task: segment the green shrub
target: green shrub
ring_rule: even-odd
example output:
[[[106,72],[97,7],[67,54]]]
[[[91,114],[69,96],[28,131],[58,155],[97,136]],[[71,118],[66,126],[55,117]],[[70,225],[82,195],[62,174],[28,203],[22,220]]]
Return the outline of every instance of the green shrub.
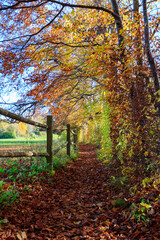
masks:
[[[5,183],[7,182],[1,181],[0,182],[0,207],[1,209],[4,205],[8,206],[13,204],[15,200],[19,197],[19,192],[15,189],[13,185],[9,185],[9,186]]]
[[[110,135],[110,123],[111,125],[110,118],[110,111],[111,111],[109,106],[106,102],[103,106],[103,110],[101,114],[102,115],[101,117],[99,127],[100,125],[101,141],[101,149],[98,151],[98,155],[99,159],[104,160],[104,162],[110,162],[113,156],[112,151],[112,146],[113,144]]]
[[[2,129],[0,132],[0,138],[3,139],[16,138],[16,136],[15,129],[10,127],[5,131]]]

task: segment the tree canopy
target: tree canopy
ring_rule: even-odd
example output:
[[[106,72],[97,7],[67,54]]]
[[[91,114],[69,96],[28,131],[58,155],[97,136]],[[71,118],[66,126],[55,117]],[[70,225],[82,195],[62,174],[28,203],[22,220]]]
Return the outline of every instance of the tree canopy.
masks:
[[[138,158],[144,161],[146,157],[155,159],[158,152],[158,121],[160,108],[158,99],[159,89],[158,70],[159,58],[159,35],[157,34],[159,26],[158,10],[154,2],[138,1],[139,0],[117,2],[117,0],[105,1],[53,1],[19,0],[11,1],[0,1],[1,23],[1,35],[3,34],[1,42],[1,74],[9,78],[15,87],[28,88],[27,96],[32,98],[46,106],[49,106],[54,116],[62,123],[71,121],[78,126],[98,124],[99,128],[104,130],[105,120],[111,128],[107,133],[100,130],[107,137],[101,137],[102,145],[106,146],[111,143],[113,150],[109,156],[117,155],[121,161],[125,155],[125,159],[134,159]],[[109,143],[104,139],[109,138]]]

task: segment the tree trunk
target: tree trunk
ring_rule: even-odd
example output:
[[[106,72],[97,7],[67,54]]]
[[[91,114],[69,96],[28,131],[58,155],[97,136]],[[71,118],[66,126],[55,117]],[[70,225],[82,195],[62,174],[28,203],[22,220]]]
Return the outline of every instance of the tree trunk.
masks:
[[[150,67],[152,74],[152,76],[154,83],[155,92],[157,93],[159,91],[160,87],[158,77],[158,75],[155,62],[151,52],[150,44],[149,39],[149,28],[147,12],[147,5],[146,0],[142,0],[143,10],[144,21],[145,27],[145,35],[144,33],[145,41],[145,46],[147,57]],[[158,120],[158,128],[159,128],[160,110],[160,102],[158,102],[158,96],[156,96],[155,106],[156,110],[158,108],[157,112]],[[160,132],[158,137],[159,139],[158,151],[158,154],[160,154]]]
[[[118,5],[117,0],[111,0],[112,6],[114,12],[117,16],[117,18],[115,18],[116,27],[117,29],[118,39],[118,43],[121,50],[121,61],[123,61],[124,57],[124,49],[125,51],[124,44],[124,39],[121,32],[123,29],[123,25],[122,20],[120,14]]]
[[[158,92],[160,89],[159,81],[158,79],[158,75],[155,62],[151,52],[150,44],[149,39],[149,26],[148,22],[147,9],[146,0],[142,0],[143,8],[143,12],[145,28],[145,32],[144,36],[145,40],[145,46],[147,57],[150,67],[151,70],[154,83],[155,92]],[[158,109],[157,113],[159,118],[160,116],[160,104],[157,100],[156,102],[156,106]]]
[[[133,96],[133,107],[136,111],[135,121],[137,122],[140,127],[139,132],[139,138],[141,139],[142,143],[142,149],[140,152],[140,159],[144,165],[145,163],[145,156],[144,156],[146,145],[146,135],[144,129],[144,127],[146,123],[146,117],[144,111],[146,103],[146,99],[145,90],[146,92],[144,81],[144,76],[142,72],[143,68],[142,51],[142,45],[140,20],[139,11],[139,0],[133,0],[133,9],[134,15],[133,17],[135,26],[136,34],[134,41],[136,56],[136,60],[137,64],[135,72],[136,77],[133,80],[133,88],[137,95],[135,99]],[[138,105],[137,102],[137,98],[138,100]]]

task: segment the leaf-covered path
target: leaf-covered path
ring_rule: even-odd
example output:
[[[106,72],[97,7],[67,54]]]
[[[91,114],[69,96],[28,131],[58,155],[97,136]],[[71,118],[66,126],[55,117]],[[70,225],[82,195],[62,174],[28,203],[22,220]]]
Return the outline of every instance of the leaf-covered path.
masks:
[[[0,239],[32,239],[36,240],[59,239],[63,240],[98,239],[149,239],[159,240],[158,230],[159,231],[158,223],[156,222],[153,227],[148,228],[142,225],[139,226],[132,221],[129,221],[122,209],[113,207],[114,191],[112,188],[107,186],[107,182],[110,172],[106,171],[104,164],[98,161],[96,155],[96,150],[94,146],[85,144],[80,144],[79,149],[80,157],[74,162],[67,165],[63,170],[57,171],[50,181],[45,180],[33,183],[32,190],[21,195],[22,201],[9,208],[3,209],[0,213],[4,218],[8,220],[8,223],[3,225],[0,231]]]

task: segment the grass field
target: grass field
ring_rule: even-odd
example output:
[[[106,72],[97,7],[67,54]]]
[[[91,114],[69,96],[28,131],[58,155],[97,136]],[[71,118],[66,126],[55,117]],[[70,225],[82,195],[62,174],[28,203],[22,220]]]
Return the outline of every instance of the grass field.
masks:
[[[32,144],[30,143],[34,144],[35,142],[35,144],[39,143],[37,144],[45,143],[46,141],[46,136],[38,136],[40,137],[32,138],[26,138],[22,137],[24,138],[8,139],[0,139],[0,147],[4,147],[4,145],[7,146],[17,145],[28,144]],[[58,135],[54,134],[53,137],[53,141],[57,141],[59,137]]]

